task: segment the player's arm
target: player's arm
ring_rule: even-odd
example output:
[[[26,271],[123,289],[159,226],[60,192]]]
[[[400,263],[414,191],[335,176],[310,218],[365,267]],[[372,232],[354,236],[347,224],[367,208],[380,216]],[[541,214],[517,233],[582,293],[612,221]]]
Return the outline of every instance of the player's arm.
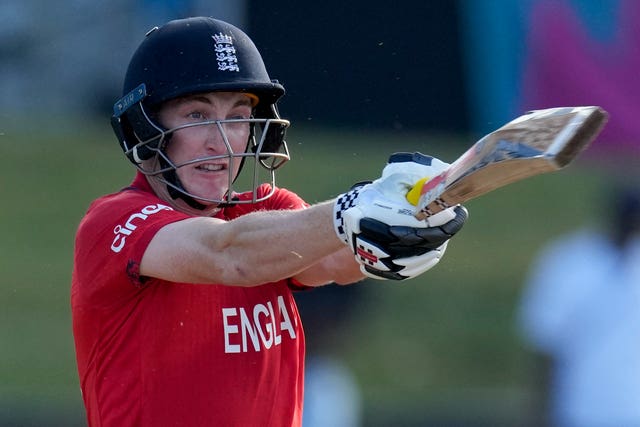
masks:
[[[142,258],[140,269],[141,276],[154,277],[177,282],[253,286],[295,276],[326,257],[345,247],[333,230],[333,202],[324,202],[303,210],[287,211],[263,211],[251,213],[230,221],[200,217],[187,219],[166,225],[158,231],[149,244]]]
[[[341,249],[323,258],[318,262],[296,275],[295,278],[298,282],[307,286],[320,286],[332,283],[343,285],[354,283],[363,279],[367,276],[361,272],[360,265],[356,260],[350,247],[343,246]]]
[[[308,285],[317,285],[329,282],[346,283],[360,279],[363,275],[357,273],[350,258],[354,256],[361,273],[374,278],[401,280],[422,274],[439,262],[446,248],[447,241],[460,230],[466,219],[466,211],[460,207],[450,208],[426,221],[419,221],[413,217],[413,206],[406,201],[406,193],[417,180],[425,176],[434,176],[445,164],[427,156],[389,164],[384,170],[382,178],[372,183],[351,190],[334,201],[322,203],[303,210],[254,212],[228,222],[210,218],[193,218],[166,225],[152,239],[142,259],[139,274],[179,282],[206,283],[251,286],[293,277]]]

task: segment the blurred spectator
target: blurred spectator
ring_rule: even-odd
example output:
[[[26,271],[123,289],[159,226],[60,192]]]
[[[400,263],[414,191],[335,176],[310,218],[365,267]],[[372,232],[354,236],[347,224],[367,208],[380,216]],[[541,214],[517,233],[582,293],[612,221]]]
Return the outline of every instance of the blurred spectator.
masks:
[[[547,246],[533,265],[523,297],[519,321],[525,339],[548,363],[548,383],[543,383],[549,406],[544,412],[550,418],[544,423],[561,427],[640,427],[640,190],[619,190],[613,192],[613,200],[605,206],[610,208],[611,215],[606,228],[586,227],[556,240]]]
[[[332,285],[294,294],[305,330],[306,346],[304,408],[303,417],[303,427],[358,427],[362,425],[362,405],[360,388],[352,371],[343,360],[345,345],[348,341],[348,334],[353,332],[350,323],[356,314],[356,307],[361,307],[363,303],[363,287],[357,284],[349,286]]]

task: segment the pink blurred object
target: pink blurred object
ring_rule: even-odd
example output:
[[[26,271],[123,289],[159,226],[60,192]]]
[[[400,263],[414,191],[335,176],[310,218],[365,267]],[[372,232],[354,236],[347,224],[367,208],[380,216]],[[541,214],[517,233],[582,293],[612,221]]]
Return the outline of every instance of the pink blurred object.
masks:
[[[609,121],[593,149],[603,148],[616,151],[640,151],[640,24],[640,2],[633,0],[621,0],[613,37],[605,42],[592,36],[571,5],[565,2],[555,1],[541,1],[534,5],[530,18],[528,33],[528,54],[524,61],[523,109],[537,109],[569,105],[598,105],[610,113]]]

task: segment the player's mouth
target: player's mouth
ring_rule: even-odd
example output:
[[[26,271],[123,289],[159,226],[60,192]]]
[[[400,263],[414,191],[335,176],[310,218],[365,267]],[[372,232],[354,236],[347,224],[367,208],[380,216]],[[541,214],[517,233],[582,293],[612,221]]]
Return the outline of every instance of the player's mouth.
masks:
[[[207,163],[203,163],[196,166],[195,169],[205,172],[216,172],[221,171],[226,169],[226,165],[222,164]]]

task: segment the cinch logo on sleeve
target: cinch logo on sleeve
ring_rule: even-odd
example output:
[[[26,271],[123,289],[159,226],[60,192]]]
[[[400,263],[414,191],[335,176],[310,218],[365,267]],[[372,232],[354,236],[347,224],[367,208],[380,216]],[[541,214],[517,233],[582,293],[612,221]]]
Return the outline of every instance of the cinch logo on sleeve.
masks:
[[[277,300],[278,316],[276,317],[273,305],[270,300],[265,304],[256,304],[252,310],[247,310],[243,307],[222,308],[223,323],[225,346],[225,353],[245,353],[252,349],[257,352],[262,348],[266,349],[282,344],[282,335],[285,331],[291,339],[296,339],[296,334],[291,319],[282,296],[278,296]]]
[[[114,229],[115,236],[111,246],[111,250],[116,253],[119,253],[124,247],[126,243],[126,238],[131,235],[133,231],[135,231],[137,227],[136,222],[145,221],[148,217],[148,216],[159,212],[163,210],[173,210],[171,207],[161,204],[153,205],[149,205],[142,208],[140,212],[132,214],[127,220],[124,225],[117,225]]]

